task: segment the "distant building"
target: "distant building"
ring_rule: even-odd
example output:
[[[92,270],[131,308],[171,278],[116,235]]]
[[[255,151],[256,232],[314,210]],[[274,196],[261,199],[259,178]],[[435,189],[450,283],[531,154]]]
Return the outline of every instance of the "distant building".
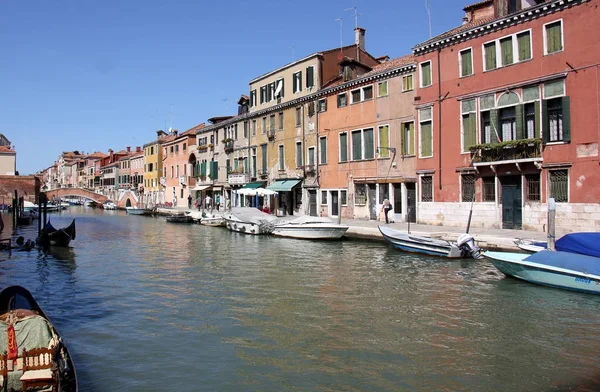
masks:
[[[0,134],[0,175],[17,175],[16,164],[16,152],[12,146],[9,140],[2,134]]]

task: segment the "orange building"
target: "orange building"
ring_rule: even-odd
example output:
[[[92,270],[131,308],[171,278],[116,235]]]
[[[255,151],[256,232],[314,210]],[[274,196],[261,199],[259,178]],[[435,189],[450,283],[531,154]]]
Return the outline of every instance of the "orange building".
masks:
[[[188,207],[188,196],[192,194],[191,189],[195,187],[196,183],[196,179],[194,175],[195,158],[191,158],[196,151],[196,136],[197,126],[180,134],[175,129],[168,137],[164,139],[161,146],[163,159],[162,166],[163,172],[159,183],[165,187],[165,200],[172,203],[175,206],[184,207]]]

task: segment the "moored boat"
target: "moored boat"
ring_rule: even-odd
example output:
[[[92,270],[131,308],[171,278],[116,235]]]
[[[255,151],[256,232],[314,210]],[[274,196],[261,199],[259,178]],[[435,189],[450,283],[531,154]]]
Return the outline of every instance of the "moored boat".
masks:
[[[49,390],[61,392],[76,392],[78,388],[76,373],[72,358],[61,336],[28,290],[19,286],[10,286],[0,292],[0,336],[5,336],[0,341],[0,350],[2,359],[7,364],[4,383],[6,390],[44,390]]]
[[[596,294],[600,294],[600,245],[600,233],[570,233],[556,241],[555,250],[542,250],[532,254],[501,252],[485,252],[484,256],[488,258],[496,268],[506,275],[537,284]]]
[[[143,208],[135,207],[136,206],[132,207],[126,207],[126,210],[127,214],[132,215],[147,215],[151,212]]]
[[[404,251],[449,258],[462,258],[469,257],[477,259],[481,257],[479,248],[475,243],[473,237],[466,233],[461,235],[456,242],[452,242],[444,240],[421,236],[413,235],[397,230],[385,227],[377,226],[386,241],[396,248]]]
[[[268,234],[272,232],[275,225],[278,221],[276,217],[263,212],[256,208],[246,207],[236,207],[224,213],[223,217],[226,226],[229,230],[242,233],[258,235],[263,234]]]
[[[272,233],[277,236],[301,239],[340,239],[349,228],[347,225],[339,225],[333,222],[328,218],[324,217],[302,216],[287,222],[283,222],[274,226]]]
[[[190,215],[180,214],[174,214],[166,216],[166,220],[167,222],[176,223],[193,223],[193,219]]]
[[[523,239],[518,239],[514,241],[514,242],[517,247],[525,251],[532,252],[539,252],[539,251],[547,249],[547,242],[543,241],[539,241]]]
[[[67,247],[71,241],[76,238],[76,231],[75,218],[69,226],[61,229],[57,229],[48,221],[45,227],[43,228],[38,241],[42,246],[54,246]]]

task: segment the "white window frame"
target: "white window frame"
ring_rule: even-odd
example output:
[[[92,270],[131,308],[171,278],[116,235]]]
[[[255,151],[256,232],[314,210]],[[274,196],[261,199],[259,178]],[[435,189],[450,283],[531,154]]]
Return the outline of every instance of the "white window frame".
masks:
[[[378,84],[377,85],[377,97],[385,97],[389,95],[389,85],[387,80],[376,83]],[[386,94],[384,95],[380,95],[379,92],[379,86],[385,83],[386,85]]]
[[[533,58],[533,36],[532,29],[529,28],[491,40],[485,42],[481,44],[482,54],[482,64],[484,73],[507,67],[516,64],[532,60]],[[530,40],[530,52],[531,56],[529,59],[519,60],[518,41],[517,35],[528,32],[529,32]],[[503,65],[501,59],[502,54],[500,41],[511,36],[512,41],[513,61],[511,64]],[[495,43],[496,61],[496,67],[492,69],[486,69],[485,45],[493,42]],[[544,43],[545,41],[545,32],[544,34]],[[563,43],[563,49],[564,47],[564,41]]]
[[[468,47],[458,51],[459,76],[460,78],[464,78],[475,75],[474,74],[473,55],[473,47]],[[470,50],[471,54],[471,69],[472,73],[468,75],[462,75],[462,53]]]
[[[432,62],[431,60],[427,60],[420,63],[419,64],[419,87],[421,88],[425,88],[429,87],[433,85],[433,75],[432,77],[433,71],[432,66]],[[426,86],[423,85],[423,75],[422,68],[424,64],[430,63],[430,78],[431,84]]]
[[[298,75],[301,75],[302,71],[303,70],[299,70],[293,73],[293,79],[292,86],[293,94],[301,93],[302,91],[302,82],[301,78],[296,84],[296,79]],[[297,85],[298,89],[294,89]]]
[[[372,96],[374,97],[375,96],[373,93],[374,88],[374,84],[369,84],[371,85],[366,85],[356,89],[352,90],[350,90],[350,100],[351,100],[350,104],[353,104],[369,100],[371,100],[374,98],[365,99],[364,89],[370,87],[371,87],[372,91]],[[358,101],[354,101],[354,98],[352,93],[356,91],[360,91],[360,97]]]
[[[543,31],[543,50],[544,56],[564,52],[565,48],[564,26],[564,22],[562,18],[560,18],[547,23],[543,24],[542,33]],[[557,22],[560,22],[561,28],[561,38],[562,48],[561,50],[556,52],[548,53],[547,46],[547,41],[546,26]]]
[[[327,100],[326,98],[322,98],[317,101],[317,112],[320,113],[327,111]],[[325,102],[325,110],[321,110],[321,102]]]
[[[375,149],[377,148],[375,144],[375,130],[379,128],[371,127],[368,127],[360,129],[356,129],[349,131],[350,136],[349,151],[350,156],[348,162],[356,162],[368,160],[372,160],[377,158]],[[365,147],[364,130],[371,130],[373,133],[373,147],[374,149],[373,154],[373,158],[365,158]],[[354,159],[353,155],[352,134],[360,130],[361,140],[361,159]]]
[[[402,78],[402,92],[414,91],[414,74],[410,74],[408,75],[404,75]],[[404,78],[408,78],[409,76],[412,80],[412,88],[410,89],[405,90],[404,87]]]
[[[327,149],[328,145],[328,137],[326,136],[320,136],[318,141],[319,153],[317,158],[317,162],[321,165],[327,164],[328,158],[328,153]],[[326,162],[323,162],[321,159],[321,150],[322,152],[321,145],[321,139],[325,139],[325,146],[326,146],[325,150],[325,154]]]

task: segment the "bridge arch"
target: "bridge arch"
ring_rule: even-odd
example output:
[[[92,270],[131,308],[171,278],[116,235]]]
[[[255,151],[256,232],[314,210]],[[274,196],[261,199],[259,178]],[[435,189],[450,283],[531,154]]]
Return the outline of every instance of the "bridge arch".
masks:
[[[80,188],[59,188],[51,190],[45,192],[48,199],[69,197],[70,196],[87,198],[101,204],[109,199],[107,196],[100,194],[94,192],[86,189]]]

